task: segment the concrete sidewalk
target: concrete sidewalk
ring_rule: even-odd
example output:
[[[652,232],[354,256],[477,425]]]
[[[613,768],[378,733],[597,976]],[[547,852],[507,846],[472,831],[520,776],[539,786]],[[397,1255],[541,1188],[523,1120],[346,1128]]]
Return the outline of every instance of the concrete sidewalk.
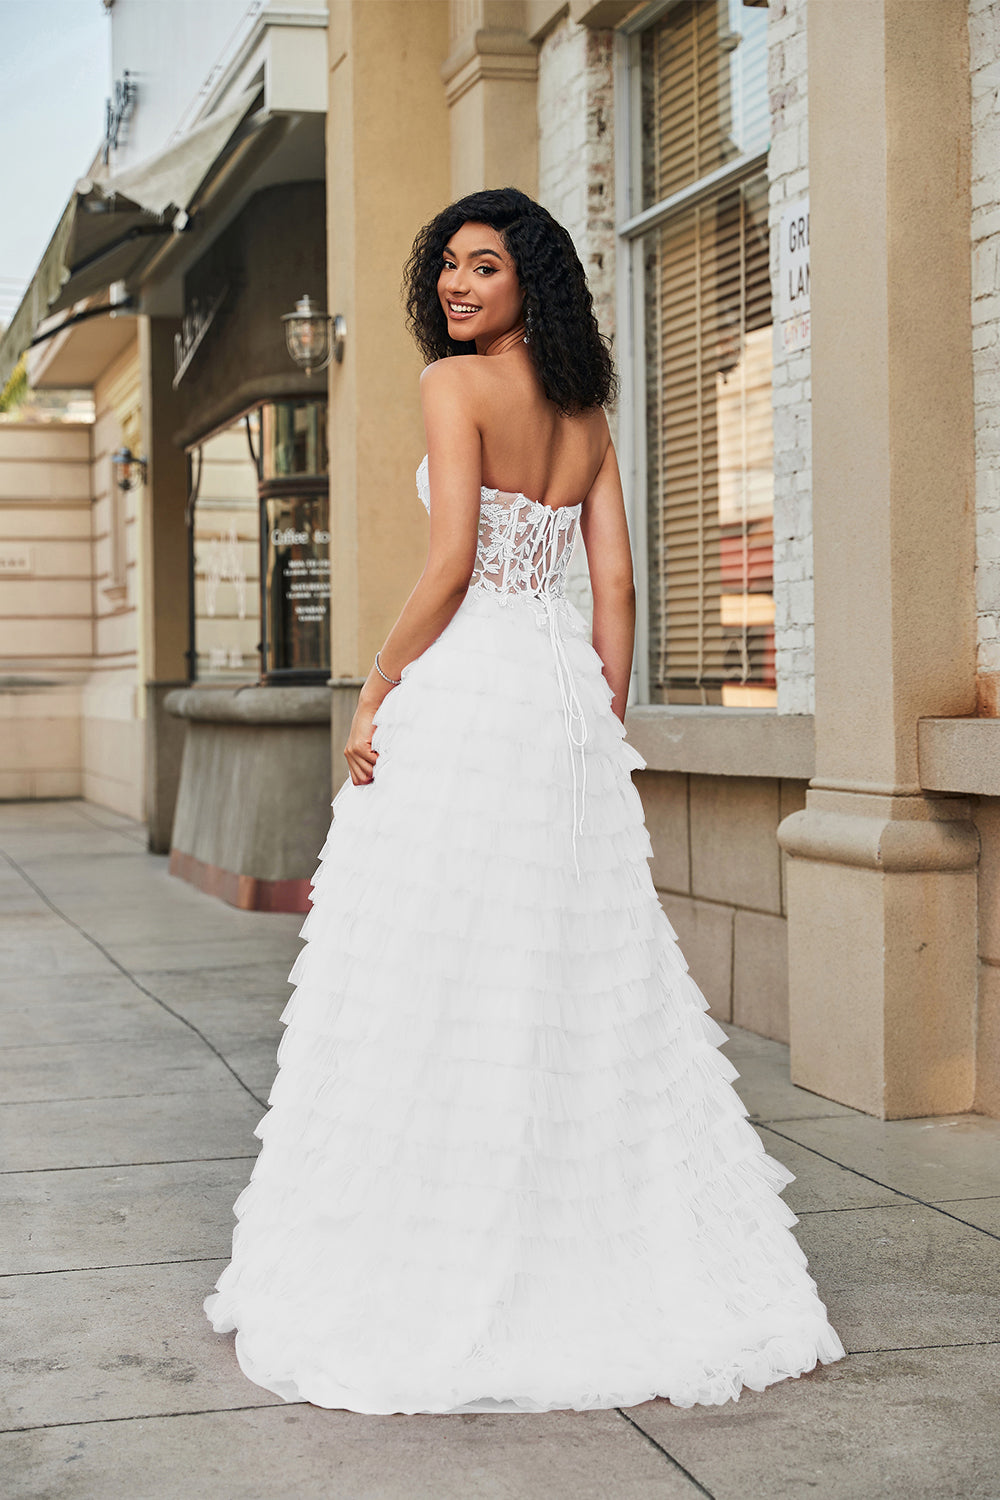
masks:
[[[883,1124],[789,1085],[787,1049],[732,1028],[726,1052],[742,1074],[736,1084],[769,1151],[798,1175],[784,1197],[801,1219],[796,1231],[849,1358],[721,1408],[676,1409],[660,1401],[618,1412],[372,1417],[281,1403],[241,1376],[229,1340],[211,1332],[200,1305],[229,1255],[232,1203],[248,1178],[274,1059],[301,917],[240,913],[168,876],[165,860],[148,855],[137,825],[85,803],[0,804],[0,1132],[0,1249],[4,1367],[0,1443],[0,1492],[6,1500],[272,1500],[291,1495],[308,1500],[618,1500],[775,1500],[812,1495],[825,1500],[1000,1500],[1000,1123],[971,1115]]]

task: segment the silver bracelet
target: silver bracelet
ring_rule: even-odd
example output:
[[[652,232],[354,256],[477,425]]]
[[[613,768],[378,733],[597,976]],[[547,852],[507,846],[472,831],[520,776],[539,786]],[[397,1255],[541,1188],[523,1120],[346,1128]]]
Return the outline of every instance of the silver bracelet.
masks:
[[[398,685],[403,679],[392,679],[382,670],[379,659],[379,652],[376,652],[375,662],[376,668],[380,675],[388,682],[393,685]]]

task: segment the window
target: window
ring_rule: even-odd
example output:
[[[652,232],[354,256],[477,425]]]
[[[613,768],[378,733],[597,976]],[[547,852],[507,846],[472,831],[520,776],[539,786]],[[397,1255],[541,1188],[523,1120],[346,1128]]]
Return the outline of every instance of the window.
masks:
[[[330,596],[327,401],[292,399],[267,402],[199,445],[190,455],[191,497],[189,507],[192,589],[190,661],[192,679],[215,682],[326,683],[330,673]]]
[[[260,486],[262,550],[262,617],[263,671],[267,682],[327,682],[330,670],[330,608],[329,501],[327,438],[327,404],[325,400],[289,400],[266,403],[260,410]]]
[[[765,167],[768,136],[766,10],[734,0],[680,0],[630,40],[633,217],[620,230],[629,239],[633,336],[644,391],[637,391],[636,469],[643,488],[648,569],[644,640],[649,701],[767,707],[774,706],[773,483],[768,187]]]
[[[207,439],[191,455],[193,501],[190,514],[193,579],[191,663],[193,679],[221,683],[255,681],[260,673],[259,512],[256,471],[249,452],[242,420]]]

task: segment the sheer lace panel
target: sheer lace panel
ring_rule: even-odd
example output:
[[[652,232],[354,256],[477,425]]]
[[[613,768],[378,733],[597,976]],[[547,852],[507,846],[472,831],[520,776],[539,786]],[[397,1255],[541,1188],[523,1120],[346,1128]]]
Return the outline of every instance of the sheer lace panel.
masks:
[[[553,509],[520,494],[482,487],[477,557],[470,587],[501,595],[521,594],[561,596],[576,534],[581,504]],[[417,492],[429,512],[430,502],[427,462],[426,456],[417,472]]]

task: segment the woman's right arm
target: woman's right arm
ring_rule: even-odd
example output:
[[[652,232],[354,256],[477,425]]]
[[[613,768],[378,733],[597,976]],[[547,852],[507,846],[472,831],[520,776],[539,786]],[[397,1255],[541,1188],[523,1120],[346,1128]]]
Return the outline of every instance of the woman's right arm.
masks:
[[[620,476],[613,444],[610,440],[600,471],[583,504],[580,526],[586,550],[594,602],[592,643],[603,664],[604,674],[613,692],[612,710],[624,722],[634,647],[636,604],[632,556]]]
[[[464,362],[448,360],[428,367],[421,376],[421,394],[433,496],[427,560],[421,575],[379,651],[380,666],[388,676],[399,679],[403,667],[422,653],[444,630],[463,602],[473,570],[477,551],[481,473],[481,439],[466,373],[457,367]],[[378,754],[371,747],[374,717],[391,687],[373,664],[361,692],[344,753],[354,784],[371,783]]]

